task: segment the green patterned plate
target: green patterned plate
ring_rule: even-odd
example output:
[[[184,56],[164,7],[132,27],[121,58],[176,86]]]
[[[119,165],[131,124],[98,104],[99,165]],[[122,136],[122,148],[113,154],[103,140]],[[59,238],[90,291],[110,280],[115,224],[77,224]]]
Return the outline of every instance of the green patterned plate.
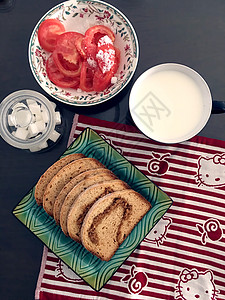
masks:
[[[55,222],[53,218],[47,215],[43,208],[37,205],[34,196],[35,186],[30,191],[20,202],[13,211],[14,215],[23,223],[56,255],[78,274],[84,280],[97,291],[101,289],[105,284],[145,237],[153,227],[160,219],[172,204],[172,200],[162,191],[155,185],[141,172],[91,129],[87,127],[78,137],[64,153],[61,157],[74,153],[82,153],[86,156],[96,158],[119,177],[130,185],[133,189],[142,194],[145,198],[151,202],[152,208],[137,225],[119,248],[110,261],[106,262],[102,261],[90,253],[81,245],[77,243],[70,238],[65,236],[61,229]]]

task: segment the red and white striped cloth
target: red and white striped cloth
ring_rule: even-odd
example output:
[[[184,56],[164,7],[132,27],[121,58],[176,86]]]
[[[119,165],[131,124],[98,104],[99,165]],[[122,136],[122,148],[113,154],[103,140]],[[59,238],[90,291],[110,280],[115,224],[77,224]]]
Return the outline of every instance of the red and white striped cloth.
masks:
[[[36,299],[42,300],[103,299],[139,299],[158,300],[162,299],[191,300],[220,300],[225,299],[225,142],[197,136],[183,143],[168,145],[158,143],[149,139],[139,132],[135,127],[91,118],[80,115],[75,115],[70,137],[69,143],[81,133],[86,127],[90,127],[103,137],[117,149],[132,163],[137,167],[173,199],[173,204],[164,216],[138,247],[99,292],[95,291],[72,271],[50,251],[44,247],[41,269],[36,290]]]

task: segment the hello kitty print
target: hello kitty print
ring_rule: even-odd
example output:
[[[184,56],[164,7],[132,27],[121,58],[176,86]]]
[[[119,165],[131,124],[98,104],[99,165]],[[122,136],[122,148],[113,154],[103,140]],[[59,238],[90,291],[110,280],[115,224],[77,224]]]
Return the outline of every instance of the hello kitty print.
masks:
[[[198,161],[198,168],[196,176],[196,181],[199,187],[200,186],[204,186],[216,188],[225,186],[225,153],[221,154],[217,154],[211,157],[205,157],[201,156]]]
[[[153,244],[156,244],[158,247],[163,244],[163,243],[166,239],[166,236],[169,228],[172,223],[172,219],[171,218],[163,217],[162,218],[154,227],[147,236],[146,235],[145,241]]]
[[[186,269],[183,269],[179,277],[179,279],[176,291],[177,295],[176,295],[175,299],[184,300],[216,300],[218,296],[219,292],[216,288],[214,281],[213,272],[212,274],[211,270],[207,270],[204,272],[200,272],[200,271],[196,269],[191,269],[191,270],[184,268]]]

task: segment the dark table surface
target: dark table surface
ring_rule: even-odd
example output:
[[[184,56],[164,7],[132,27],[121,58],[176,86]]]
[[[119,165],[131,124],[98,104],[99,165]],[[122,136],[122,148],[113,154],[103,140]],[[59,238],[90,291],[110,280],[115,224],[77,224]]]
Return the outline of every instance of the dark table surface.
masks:
[[[64,135],[58,144],[50,150],[43,153],[32,153],[14,148],[0,138],[0,198],[1,204],[0,215],[0,299],[27,300],[34,299],[34,293],[39,272],[43,246],[41,242],[12,215],[12,210],[20,200],[36,182],[45,169],[53,163],[65,150],[74,114],[78,113],[102,119],[125,123],[131,123],[128,107],[129,92],[135,80],[142,72],[154,65],[167,62],[174,62],[187,65],[199,72],[209,85],[214,100],[225,100],[225,0],[107,0],[113,5],[123,12],[133,24],[139,39],[140,53],[139,63],[132,81],[120,94],[108,102],[93,107],[79,108],[57,102],[66,123]],[[29,89],[39,91],[53,101],[41,88],[33,77],[29,66],[27,54],[28,44],[32,30],[40,18],[51,8],[61,2],[54,0],[8,0],[14,6],[8,11],[0,10],[0,102],[10,93],[22,89]],[[225,140],[225,114],[213,114],[206,126],[199,134],[203,136]],[[0,8],[5,4],[6,0],[0,0]]]

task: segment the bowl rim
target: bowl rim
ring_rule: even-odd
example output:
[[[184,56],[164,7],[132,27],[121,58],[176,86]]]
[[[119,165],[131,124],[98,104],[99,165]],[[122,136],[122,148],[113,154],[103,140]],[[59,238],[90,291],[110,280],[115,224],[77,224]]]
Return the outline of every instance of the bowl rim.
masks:
[[[151,67],[142,73],[137,79],[132,87],[129,97],[129,110],[133,121],[140,131],[146,136],[151,139],[161,143],[170,144],[178,143],[186,141],[190,139],[196,135],[204,128],[208,121],[211,115],[212,105],[212,97],[210,89],[207,83],[203,77],[196,71],[190,67],[183,64],[177,63],[173,63],[170,62],[166,63],[158,64]],[[147,131],[145,127],[139,122],[137,117],[134,111],[136,100],[135,93],[135,89],[140,88],[142,81],[156,72],[165,71],[171,70],[180,72],[186,75],[191,78],[196,78],[198,81],[196,84],[201,92],[206,96],[201,98],[203,98],[203,107],[204,115],[200,118],[198,123],[196,127],[184,134],[178,138],[173,138],[163,139],[152,136],[150,130]]]
[[[28,59],[30,68],[34,77],[37,82],[46,93],[58,101],[73,106],[83,107],[92,106],[106,102],[113,98],[121,92],[128,84],[131,80],[136,71],[139,59],[139,43],[137,35],[135,30],[133,26],[129,20],[119,9],[112,5],[106,2],[98,0],[84,0],[80,1],[76,0],[67,0],[56,5],[50,9],[39,19],[34,28],[31,34],[28,45]],[[36,33],[41,22],[52,12],[58,8],[62,7],[67,4],[72,3],[74,4],[81,1],[83,5],[92,3],[90,4],[96,3],[108,7],[112,10],[123,19],[125,20],[126,26],[128,25],[133,38],[131,44],[135,43],[135,57],[133,66],[133,70],[129,72],[126,78],[120,88],[114,91],[110,96],[105,98],[101,98],[92,102],[90,101],[83,102],[83,103],[78,100],[74,100],[74,102],[58,97],[51,92],[44,86],[40,82],[36,73],[35,72],[35,68],[32,62],[32,58],[31,49],[34,39]],[[88,93],[84,95],[88,97]],[[56,87],[58,86],[52,84]],[[80,94],[82,95],[82,91]]]

